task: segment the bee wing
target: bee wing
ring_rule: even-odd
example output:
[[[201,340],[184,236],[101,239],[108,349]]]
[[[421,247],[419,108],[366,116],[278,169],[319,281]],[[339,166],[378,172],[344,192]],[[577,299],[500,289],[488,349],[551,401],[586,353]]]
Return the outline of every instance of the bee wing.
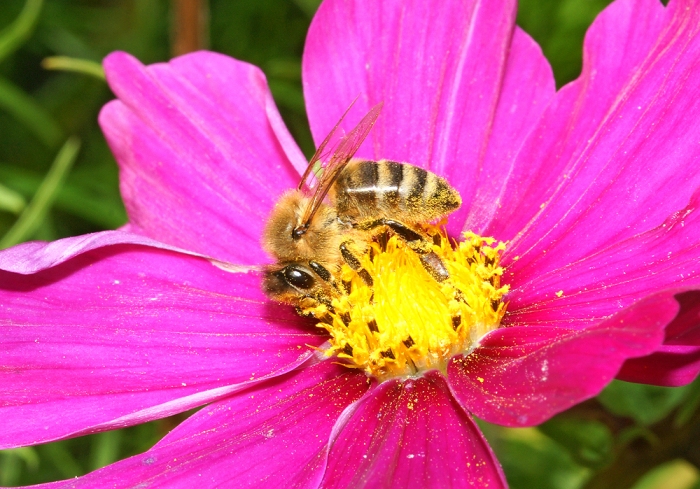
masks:
[[[332,154],[325,165],[314,192],[303,214],[301,222],[303,227],[307,226],[342,170],[349,162],[365,140],[376,121],[383,106],[383,101],[372,108],[354,128],[346,135],[342,137],[334,148]],[[323,142],[310,162],[300,185],[304,184],[306,179],[311,173],[312,167],[328,152],[324,153],[326,146],[338,128],[343,119],[353,105],[351,105],[329,135]]]
[[[357,97],[345,111],[339,120],[319,146],[309,162],[307,168],[301,178],[298,188],[299,190],[312,188],[311,180],[315,177],[315,173],[318,173],[317,165],[324,163],[328,164],[328,155],[335,152],[340,142],[337,140],[335,145],[327,149],[326,148],[331,141],[339,138],[339,126],[357,101]]]

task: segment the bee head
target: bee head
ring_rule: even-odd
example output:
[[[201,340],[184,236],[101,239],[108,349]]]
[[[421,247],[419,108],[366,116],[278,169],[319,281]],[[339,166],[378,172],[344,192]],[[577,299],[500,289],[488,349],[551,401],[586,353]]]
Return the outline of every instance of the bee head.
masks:
[[[287,192],[279,199],[272,211],[265,227],[262,240],[263,248],[279,262],[304,262],[312,259],[327,245],[330,228],[335,222],[335,216],[330,206],[322,205],[310,223],[303,223],[302,219],[311,199],[298,190],[294,189]]]

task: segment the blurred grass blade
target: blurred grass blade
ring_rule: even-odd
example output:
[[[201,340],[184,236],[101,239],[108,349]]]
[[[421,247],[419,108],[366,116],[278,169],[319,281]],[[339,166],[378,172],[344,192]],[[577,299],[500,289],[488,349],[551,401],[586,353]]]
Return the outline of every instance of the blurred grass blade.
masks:
[[[27,468],[31,471],[36,471],[39,465],[39,457],[34,448],[30,447],[23,447],[19,448],[4,450],[0,451],[0,484],[3,486],[13,486],[18,485],[19,478],[22,471],[22,463],[26,464]]]
[[[72,172],[70,181],[66,181],[59,190],[53,205],[53,209],[57,209],[85,220],[102,229],[112,229],[122,226],[127,220],[126,213],[116,188],[117,179],[112,177],[112,171],[117,172],[111,167],[107,173],[103,164],[101,169],[99,163],[93,162],[90,169],[83,168],[83,173]],[[34,171],[0,163],[0,180],[22,195],[26,199],[30,199],[36,192],[45,176]],[[107,165],[112,165],[111,160]]]
[[[679,408],[674,419],[674,427],[679,428],[683,426],[690,421],[693,416],[700,408],[700,376],[696,380],[689,385],[689,390],[688,394]]]
[[[56,443],[49,443],[41,446],[41,457],[49,461],[58,471],[62,478],[68,479],[85,474],[84,471],[75,457],[69,450],[69,445],[64,442],[58,442]]]
[[[63,139],[62,130],[49,114],[27,94],[7,80],[0,77],[0,109],[4,109],[12,115],[29,129],[46,145],[50,147],[54,147]]]
[[[74,137],[70,137],[59,152],[47,174],[32,200],[11,228],[0,240],[0,250],[9,247],[28,239],[37,229],[43,220],[51,206],[58,190],[61,186],[65,177],[76,159],[80,146],[79,140]]]
[[[18,215],[26,206],[26,202],[22,195],[7,187],[1,184],[0,185],[0,210],[7,211]]]
[[[320,0],[294,0],[294,3],[310,18],[312,18],[317,10],[320,4]]]
[[[101,64],[95,62],[90,60],[67,57],[68,56],[54,56],[43,59],[41,64],[44,69],[50,70],[69,71],[89,75],[102,80],[105,80],[105,74]]]
[[[113,430],[96,435],[91,452],[91,457],[90,470],[95,470],[101,468],[118,460],[124,436],[123,430]]]
[[[31,35],[35,26],[43,5],[43,0],[27,0],[22,11],[12,24],[0,32],[0,63],[23,44]]]

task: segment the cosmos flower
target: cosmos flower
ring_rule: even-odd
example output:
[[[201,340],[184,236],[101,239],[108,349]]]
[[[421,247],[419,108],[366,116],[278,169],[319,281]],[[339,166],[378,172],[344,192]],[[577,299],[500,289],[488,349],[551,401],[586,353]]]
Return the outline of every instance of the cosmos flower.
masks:
[[[384,101],[383,112],[357,156],[410,162],[445,177],[461,193],[463,204],[446,226],[451,237],[462,239],[464,229],[506,244],[481,252],[487,241],[478,241],[476,255],[495,266],[486,281],[507,284],[498,324],[433,370],[378,380],[323,353],[330,335],[289,308],[263,296],[257,267],[270,261],[259,245],[264,222],[280,193],[296,185],[306,162],[282,122],[259,69],[214,53],[199,52],[146,68],[123,52],[105,59],[107,78],[118,99],[105,106],[99,120],[121,169],[121,189],[130,219],[125,229],[45,243],[27,243],[0,253],[0,415],[0,448],[23,446],[133,425],[205,405],[149,451],[53,487],[174,487],[203,486],[366,487],[506,487],[501,468],[470,415],[507,426],[532,426],[597,393],[613,378],[666,385],[687,384],[700,370],[700,213],[700,171],[700,7],[698,0],[672,0],[666,9],[655,0],[617,0],[598,17],[586,36],[583,71],[579,79],[555,93],[552,73],[538,46],[514,24],[514,2],[449,1],[434,9],[424,1],[327,0],[321,5],[309,32],[303,63],[304,90],[313,137],[320,142],[355,96],[360,110]]]

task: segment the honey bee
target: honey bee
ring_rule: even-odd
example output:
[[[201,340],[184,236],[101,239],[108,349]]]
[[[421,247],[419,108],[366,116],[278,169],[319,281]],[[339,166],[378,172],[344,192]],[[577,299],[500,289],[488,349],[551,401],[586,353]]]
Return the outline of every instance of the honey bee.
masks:
[[[370,243],[385,231],[396,234],[418,255],[425,269],[439,282],[450,276],[441,259],[432,251],[432,240],[418,226],[443,217],[461,206],[461,196],[445,179],[417,166],[386,160],[372,161],[353,158],[379,116],[381,103],[372,108],[354,129],[339,139],[333,150],[326,149],[332,139],[338,137],[339,127],[352,105],[321,144],[309,164],[297,188],[288,191],[281,196],[272,211],[263,233],[263,248],[276,259],[276,264],[266,267],[262,288],[269,297],[299,307],[305,299],[330,304],[331,298],[344,292],[335,279],[344,262],[355,270],[368,285],[372,286],[372,278],[362,267],[359,257],[367,252]],[[315,173],[320,167],[321,174],[317,179]]]

